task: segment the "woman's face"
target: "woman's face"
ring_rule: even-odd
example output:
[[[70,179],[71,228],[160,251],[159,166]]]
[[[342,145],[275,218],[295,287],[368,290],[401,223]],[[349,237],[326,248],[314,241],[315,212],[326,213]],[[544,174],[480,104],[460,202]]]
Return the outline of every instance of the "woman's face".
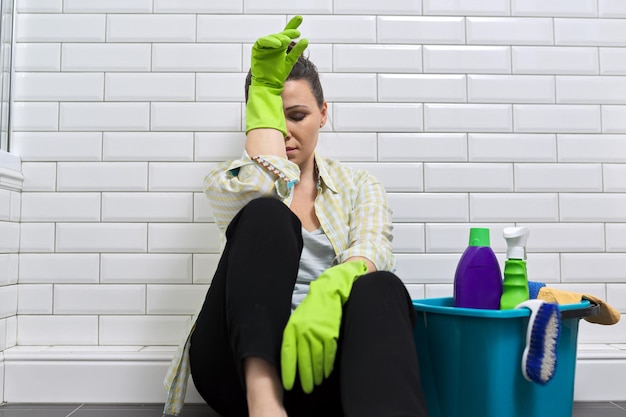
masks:
[[[327,116],[327,103],[324,102],[322,108],[319,107],[307,81],[302,80],[289,80],[285,82],[282,95],[287,131],[285,142],[287,158],[298,165],[303,169],[313,167],[314,151],[317,145],[320,128],[325,124]]]

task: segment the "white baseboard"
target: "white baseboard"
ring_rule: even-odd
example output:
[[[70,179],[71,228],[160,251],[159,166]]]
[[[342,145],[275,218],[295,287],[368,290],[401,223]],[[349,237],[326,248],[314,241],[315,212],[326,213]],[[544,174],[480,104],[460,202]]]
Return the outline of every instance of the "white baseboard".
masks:
[[[164,403],[165,395],[162,380],[174,351],[173,347],[28,347],[17,346],[0,353],[0,377],[4,369],[4,384],[0,381],[0,396],[6,403]],[[626,401],[626,350],[604,345],[579,346],[574,401]],[[190,380],[186,403],[199,403],[203,402]]]

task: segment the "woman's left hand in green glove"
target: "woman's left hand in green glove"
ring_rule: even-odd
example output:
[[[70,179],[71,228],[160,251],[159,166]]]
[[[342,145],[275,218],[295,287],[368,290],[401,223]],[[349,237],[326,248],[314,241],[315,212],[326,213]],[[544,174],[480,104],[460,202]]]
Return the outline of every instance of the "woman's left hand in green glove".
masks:
[[[315,280],[311,284],[308,294],[292,314],[284,330],[281,354],[281,369],[283,385],[286,390],[291,390],[294,385],[297,368],[302,388],[305,393],[311,393],[315,385],[319,385],[332,373],[336,354],[343,307],[349,296],[353,284],[356,279],[367,272],[367,265],[362,259],[337,265],[326,270]]]

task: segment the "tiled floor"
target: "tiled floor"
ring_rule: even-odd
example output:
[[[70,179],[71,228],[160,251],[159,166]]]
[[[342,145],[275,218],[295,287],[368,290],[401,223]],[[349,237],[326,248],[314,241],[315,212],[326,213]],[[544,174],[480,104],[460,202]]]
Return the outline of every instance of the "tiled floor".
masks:
[[[6,404],[0,406],[0,417],[133,417],[161,417],[162,405],[156,404],[141,405],[129,404]],[[575,403],[572,417],[626,417],[626,402],[582,402]],[[206,406],[191,404],[187,404],[180,417],[219,417]],[[466,416],[470,417],[481,417],[479,416]]]

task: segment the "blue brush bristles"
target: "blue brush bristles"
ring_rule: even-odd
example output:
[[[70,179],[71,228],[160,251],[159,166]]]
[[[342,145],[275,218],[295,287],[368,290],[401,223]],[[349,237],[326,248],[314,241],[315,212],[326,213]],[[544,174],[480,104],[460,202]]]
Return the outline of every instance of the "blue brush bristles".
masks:
[[[561,317],[559,305],[535,299],[526,301],[518,305],[516,308],[520,308],[525,307],[531,310],[531,314],[528,325],[526,341],[526,345],[522,359],[522,371],[524,376],[528,381],[532,381],[542,385],[547,384],[555,374],[557,362],[557,347],[561,329]]]

